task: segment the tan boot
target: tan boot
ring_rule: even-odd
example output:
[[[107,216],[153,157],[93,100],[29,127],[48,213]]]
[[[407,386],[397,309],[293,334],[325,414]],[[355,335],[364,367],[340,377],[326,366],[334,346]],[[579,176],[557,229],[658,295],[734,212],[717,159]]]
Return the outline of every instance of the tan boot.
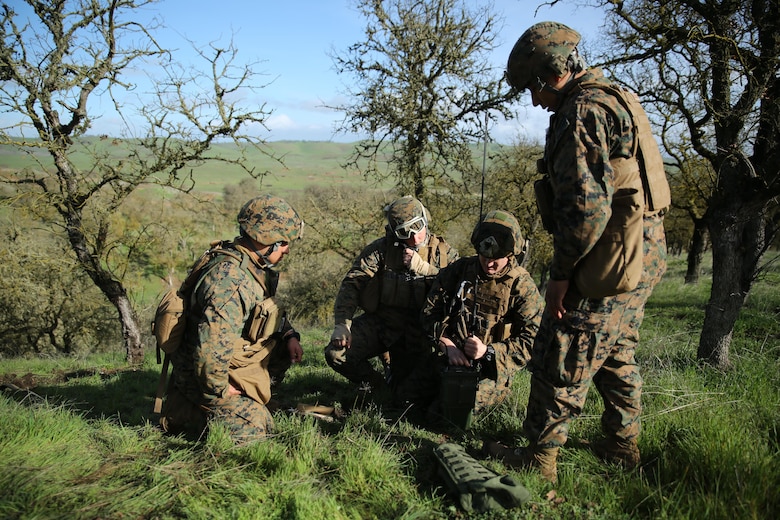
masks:
[[[539,470],[544,478],[554,484],[557,483],[557,459],[559,447],[545,448],[534,445],[530,445],[523,448],[512,448],[501,443],[493,441],[486,441],[483,445],[483,452],[486,454],[502,460],[504,464],[519,469],[527,469],[531,468]]]
[[[640,465],[641,459],[639,449],[635,439],[626,440],[615,437],[609,437],[596,442],[592,445],[593,451],[598,457],[607,462],[619,465],[626,469],[632,469]]]

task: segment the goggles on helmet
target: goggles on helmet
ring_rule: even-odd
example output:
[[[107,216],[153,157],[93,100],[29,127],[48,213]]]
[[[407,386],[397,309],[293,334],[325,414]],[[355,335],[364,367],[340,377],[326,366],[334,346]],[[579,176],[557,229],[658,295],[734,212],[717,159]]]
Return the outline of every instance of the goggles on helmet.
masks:
[[[421,216],[417,216],[406,222],[397,226],[393,231],[395,235],[398,239],[405,240],[410,238],[425,229],[427,224],[425,218]]]

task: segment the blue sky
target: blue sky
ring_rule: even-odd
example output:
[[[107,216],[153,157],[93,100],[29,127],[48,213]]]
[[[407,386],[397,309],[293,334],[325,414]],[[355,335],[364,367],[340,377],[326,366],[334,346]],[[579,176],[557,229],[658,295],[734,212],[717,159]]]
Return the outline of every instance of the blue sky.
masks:
[[[346,77],[339,77],[333,69],[329,51],[342,51],[363,38],[364,20],[354,7],[353,0],[196,0],[163,0],[146,8],[142,16],[163,18],[166,29],[158,34],[163,47],[175,49],[174,60],[186,62],[193,52],[188,40],[204,44],[213,41],[225,44],[232,38],[239,51],[238,60],[242,62],[259,62],[255,67],[269,84],[256,92],[273,113],[268,122],[269,130],[259,137],[269,140],[321,140],[354,141],[358,136],[334,135],[334,124],[342,119],[342,114],[323,108],[346,100],[340,97]],[[602,24],[602,15],[580,8],[576,14],[571,1],[562,5],[537,7],[542,0],[495,0],[495,11],[506,20],[499,38],[501,44],[493,58],[497,70],[502,71],[512,45],[528,26],[543,20],[558,20],[582,32],[586,40]],[[537,141],[542,141],[549,114],[542,109],[529,106],[530,100],[524,98],[518,106],[519,119],[490,129],[491,138],[500,142],[513,142],[519,137]],[[117,119],[107,112],[107,103],[94,104],[102,114],[90,133],[117,135]]]

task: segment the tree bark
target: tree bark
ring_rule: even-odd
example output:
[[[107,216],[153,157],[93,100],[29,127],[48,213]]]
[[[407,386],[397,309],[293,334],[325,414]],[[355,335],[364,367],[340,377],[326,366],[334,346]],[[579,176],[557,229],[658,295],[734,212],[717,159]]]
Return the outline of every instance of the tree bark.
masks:
[[[706,248],[708,232],[706,222],[700,218],[693,218],[694,228],[687,256],[687,269],[684,282],[687,284],[697,284],[699,279],[703,254]]]
[[[111,272],[104,268],[99,260],[100,255],[90,249],[82,228],[82,216],[79,210],[71,207],[66,210],[67,229],[69,241],[78,261],[93,281],[117,310],[121,324],[123,341],[126,352],[126,359],[129,365],[139,365],[143,363],[144,355],[142,340],[138,320],[122,283],[113,276]]]
[[[713,252],[713,284],[709,302],[707,306],[697,354],[698,359],[724,371],[730,367],[729,352],[734,326],[756,276],[757,267],[766,248],[765,240],[764,211],[768,203],[757,204],[758,200],[750,189],[743,189],[743,197],[736,196],[734,191],[725,190],[729,195],[727,204],[711,204],[708,218]]]

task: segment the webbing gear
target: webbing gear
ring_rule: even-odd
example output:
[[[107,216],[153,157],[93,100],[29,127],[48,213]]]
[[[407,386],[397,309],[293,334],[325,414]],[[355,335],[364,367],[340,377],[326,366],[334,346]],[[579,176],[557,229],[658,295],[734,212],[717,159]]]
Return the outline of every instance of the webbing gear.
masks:
[[[446,443],[438,446],[432,451],[439,465],[438,474],[445,482],[451,492],[457,494],[460,505],[467,512],[485,512],[493,510],[502,510],[520,506],[527,502],[531,497],[530,491],[518,483],[509,475],[500,476],[479,463],[464,450],[460,445],[452,443]]]
[[[264,280],[248,267],[249,258],[245,249],[240,246],[233,245],[239,253],[235,253],[225,249],[231,243],[227,241],[217,241],[212,243],[210,247],[193,265],[190,269],[188,275],[178,290],[169,289],[168,293],[176,296],[178,301],[176,306],[180,311],[167,318],[163,324],[163,309],[158,308],[155,319],[152,323],[152,331],[157,340],[157,364],[163,364],[155,396],[154,413],[160,413],[162,409],[162,403],[167,385],[167,379],[170,362],[169,354],[178,348],[183,338],[187,315],[196,291],[198,287],[208,272],[225,261],[233,261],[239,263],[241,269],[250,274],[269,296],[275,294],[279,274],[272,271],[264,270],[266,276]],[[166,345],[164,361],[161,357],[162,345]],[[174,338],[168,338],[170,334],[175,334]],[[175,310],[172,306],[168,311]]]
[[[645,200],[645,213],[651,213],[666,210],[671,204],[671,193],[665,171],[663,159],[652,132],[649,119],[636,94],[621,86],[612,84],[606,84],[596,81],[584,81],[578,84],[581,89],[596,88],[603,90],[614,97],[630,115],[632,123],[634,156],[638,163]],[[621,165],[617,164],[614,168],[619,169]],[[612,110],[610,106],[605,106],[607,110]]]

